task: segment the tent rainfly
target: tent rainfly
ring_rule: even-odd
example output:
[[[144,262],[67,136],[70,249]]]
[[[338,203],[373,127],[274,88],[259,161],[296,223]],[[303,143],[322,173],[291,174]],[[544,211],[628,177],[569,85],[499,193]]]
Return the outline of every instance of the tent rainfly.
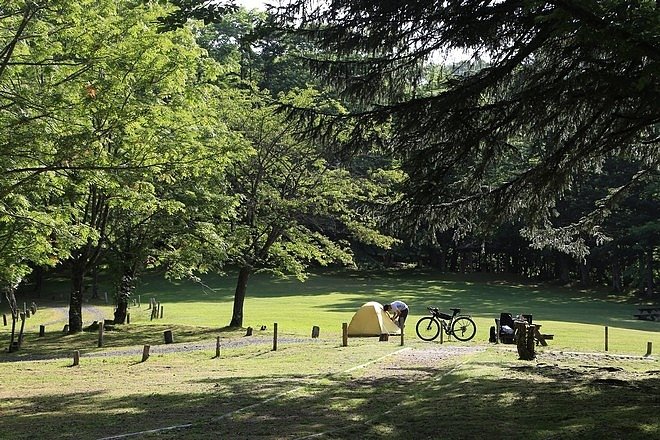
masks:
[[[394,335],[400,333],[399,327],[388,317],[381,304],[374,301],[370,301],[361,306],[354,315],[348,327],[347,333],[349,337],[366,336],[379,336],[386,333]]]

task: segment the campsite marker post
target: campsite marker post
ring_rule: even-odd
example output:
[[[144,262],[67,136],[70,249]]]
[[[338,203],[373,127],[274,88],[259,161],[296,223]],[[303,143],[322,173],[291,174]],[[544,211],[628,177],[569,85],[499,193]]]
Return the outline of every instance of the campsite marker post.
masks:
[[[608,330],[608,326],[605,326],[605,351],[608,351],[608,345],[609,339]]]
[[[272,351],[276,351],[277,349],[277,342],[278,324],[274,322],[273,327],[274,331],[273,336],[273,347]]]
[[[348,324],[346,323],[342,323],[342,346],[346,347],[348,344],[348,337],[347,332]]]
[[[400,337],[400,345],[403,346],[404,344],[404,331],[405,325],[403,325],[401,326]]]

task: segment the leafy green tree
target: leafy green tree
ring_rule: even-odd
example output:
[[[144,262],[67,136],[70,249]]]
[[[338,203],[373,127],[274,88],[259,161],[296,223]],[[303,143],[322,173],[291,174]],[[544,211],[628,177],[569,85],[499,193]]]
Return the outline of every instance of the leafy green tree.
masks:
[[[329,163],[319,145],[298,139],[296,124],[277,112],[277,105],[267,104],[263,97],[256,95],[246,95],[238,105],[246,110],[233,122],[239,125],[245,138],[250,142],[253,153],[244,160],[234,161],[228,171],[231,190],[237,197],[236,217],[233,221],[229,241],[230,261],[238,266],[239,272],[230,327],[242,326],[244,301],[250,275],[256,271],[268,270],[277,274],[291,274],[304,278],[307,263],[326,265],[331,263],[352,264],[352,253],[347,239],[351,238],[385,247],[390,247],[394,240],[379,233],[367,212],[360,212],[361,201],[376,200],[382,196],[382,188],[368,179],[351,176],[347,170]],[[315,92],[309,90],[287,95],[283,100],[297,106],[320,105]],[[387,178],[381,172],[373,177]]]

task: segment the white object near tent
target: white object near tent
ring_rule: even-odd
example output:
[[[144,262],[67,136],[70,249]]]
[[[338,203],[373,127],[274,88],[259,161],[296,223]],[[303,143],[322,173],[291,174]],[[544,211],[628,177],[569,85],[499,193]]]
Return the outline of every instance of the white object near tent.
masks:
[[[390,335],[400,334],[400,329],[388,316],[380,303],[374,301],[370,301],[361,306],[352,318],[347,331],[348,336],[379,336],[382,334],[392,334]]]

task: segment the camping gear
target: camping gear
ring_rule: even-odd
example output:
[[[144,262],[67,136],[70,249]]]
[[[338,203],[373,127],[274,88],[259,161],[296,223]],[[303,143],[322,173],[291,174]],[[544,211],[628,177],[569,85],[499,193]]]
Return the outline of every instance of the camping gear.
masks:
[[[370,301],[361,306],[350,321],[347,332],[349,337],[379,336],[382,334],[389,334],[393,335],[400,334],[400,329],[390,318],[384,311],[382,304],[374,301]]]

